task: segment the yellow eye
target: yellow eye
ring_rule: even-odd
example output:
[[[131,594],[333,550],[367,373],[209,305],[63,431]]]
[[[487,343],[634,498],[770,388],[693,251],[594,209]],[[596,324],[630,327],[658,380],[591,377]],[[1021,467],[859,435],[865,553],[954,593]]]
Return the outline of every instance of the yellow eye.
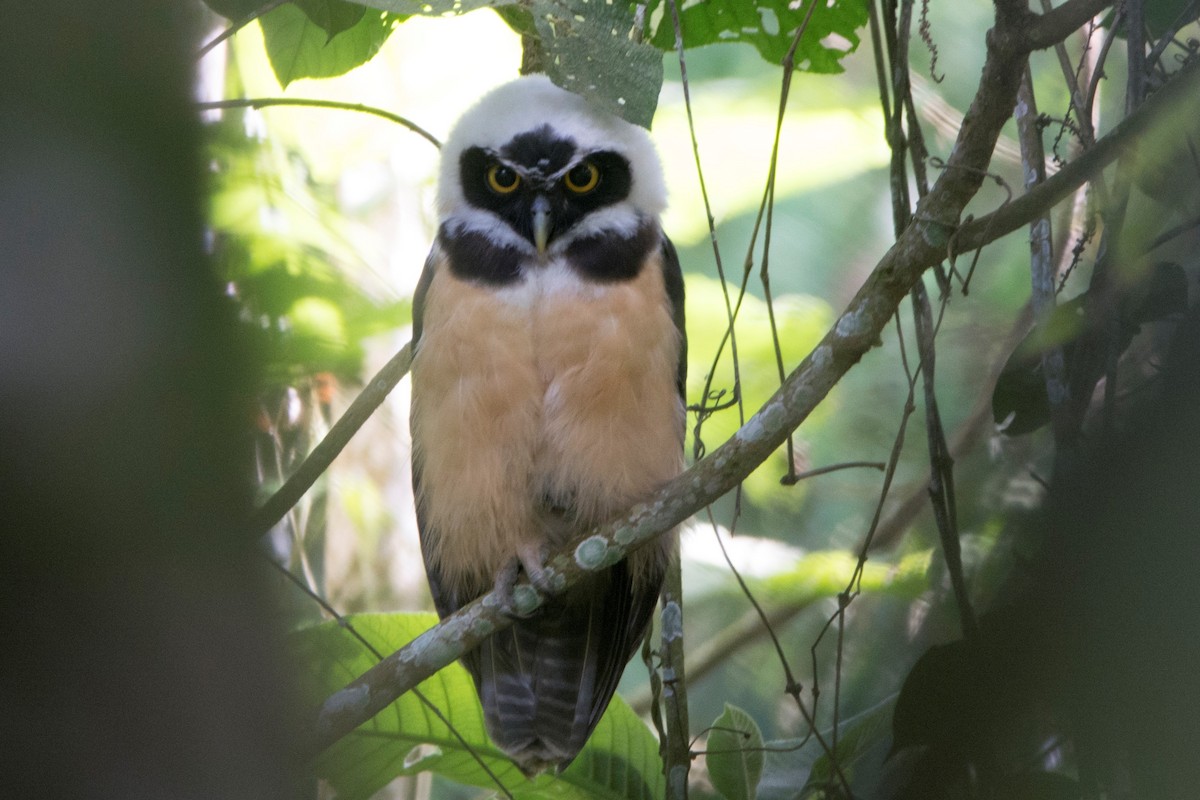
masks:
[[[572,192],[579,194],[584,194],[595,189],[599,182],[600,173],[597,167],[586,160],[570,170],[565,177],[565,185]]]
[[[491,165],[488,169],[486,174],[488,187],[496,193],[503,195],[509,194],[516,190],[520,184],[520,177],[514,170],[504,165],[496,163]]]

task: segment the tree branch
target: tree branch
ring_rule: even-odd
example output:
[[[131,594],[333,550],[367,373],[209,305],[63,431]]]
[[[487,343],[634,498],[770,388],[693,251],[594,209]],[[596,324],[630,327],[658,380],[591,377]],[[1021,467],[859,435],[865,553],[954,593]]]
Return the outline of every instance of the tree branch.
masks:
[[[1051,47],[1066,39],[1069,35],[1104,10],[1113,5],[1114,0],[1069,0],[1060,6],[1035,17],[1035,21],[1028,29],[1026,35],[1029,50],[1039,50]]]
[[[1196,60],[1179,70],[1174,77],[1147,99],[1145,103],[1094,145],[1035,188],[991,213],[963,224],[954,237],[953,253],[971,252],[1030,223],[1097,175],[1129,148],[1136,145],[1137,138],[1158,122],[1181,102],[1192,99],[1200,89],[1200,60]]]
[[[377,116],[405,127],[428,141],[436,148],[440,148],[441,144],[437,138],[416,123],[398,114],[379,108],[362,104],[307,98],[291,98],[275,97],[273,98],[247,98],[197,102],[196,107],[201,110],[214,110],[238,108],[248,108],[259,109],[272,106],[310,107],[345,110]]]
[[[406,343],[394,357],[376,374],[305,460],[287,480],[263,505],[256,509],[249,522],[249,533],[255,537],[260,537],[277,524],[292,507],[296,505],[390,392],[408,372],[412,359],[411,343]]]

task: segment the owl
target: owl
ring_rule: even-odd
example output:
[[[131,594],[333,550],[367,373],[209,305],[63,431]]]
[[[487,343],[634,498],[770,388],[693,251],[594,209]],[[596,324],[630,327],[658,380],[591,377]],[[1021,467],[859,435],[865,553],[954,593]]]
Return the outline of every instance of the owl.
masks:
[[[438,195],[439,228],[415,295],[412,400],[413,478],[422,551],[435,607],[443,617],[495,588],[508,599],[521,572],[543,589],[545,557],[649,495],[683,470],[685,341],[682,275],[675,250],[660,226],[666,195],[661,166],[647,133],[540,77],[529,75],[495,89],[461,117],[442,148]],[[626,664],[646,633],[672,550],[669,536],[550,598],[463,658],[480,696],[489,736],[527,774],[566,767],[581,749],[606,709]]]

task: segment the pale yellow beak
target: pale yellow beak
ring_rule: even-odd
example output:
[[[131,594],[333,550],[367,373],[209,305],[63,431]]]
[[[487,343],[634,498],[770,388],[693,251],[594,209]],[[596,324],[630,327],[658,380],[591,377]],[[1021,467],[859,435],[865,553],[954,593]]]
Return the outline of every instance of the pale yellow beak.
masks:
[[[534,239],[539,255],[544,255],[552,228],[552,220],[550,212],[550,203],[544,195],[538,195],[534,200],[531,208],[532,214],[532,228]]]

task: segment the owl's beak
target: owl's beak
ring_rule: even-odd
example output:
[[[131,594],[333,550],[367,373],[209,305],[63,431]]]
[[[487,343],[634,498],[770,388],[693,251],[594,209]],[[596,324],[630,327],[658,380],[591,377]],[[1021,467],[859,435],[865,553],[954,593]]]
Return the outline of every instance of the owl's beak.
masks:
[[[553,223],[550,212],[551,208],[549,200],[543,195],[538,194],[531,205],[532,217],[532,228],[534,239],[539,255],[544,255],[552,229]]]

